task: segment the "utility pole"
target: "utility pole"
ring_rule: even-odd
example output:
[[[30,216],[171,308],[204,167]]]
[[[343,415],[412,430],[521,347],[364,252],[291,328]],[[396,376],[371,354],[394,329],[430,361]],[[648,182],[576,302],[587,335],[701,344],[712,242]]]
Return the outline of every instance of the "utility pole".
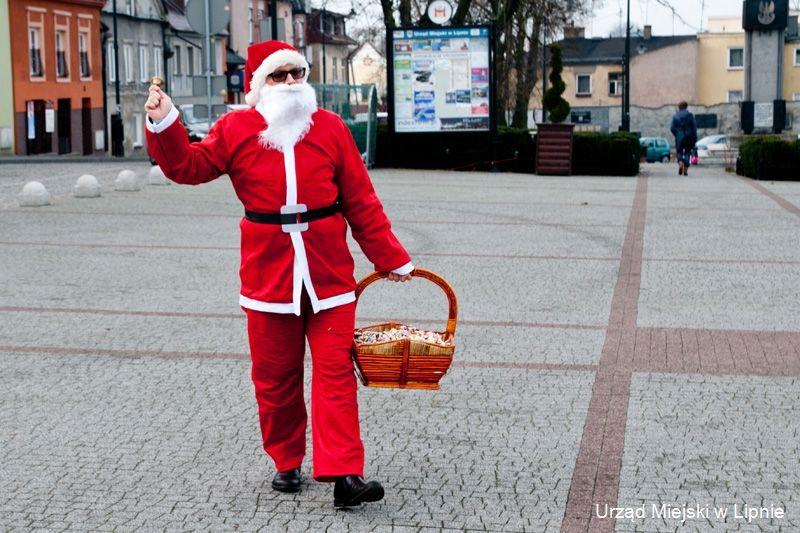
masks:
[[[277,0],[269,0],[270,4],[269,8],[271,28],[271,37],[274,41],[278,39],[278,34],[277,11]]]
[[[320,27],[322,35],[322,81],[323,85],[322,90],[323,103],[322,107],[325,108],[326,102],[327,89],[325,85],[326,83],[326,45],[325,24],[326,6],[327,2],[323,2],[320,18]]]
[[[542,49],[541,53],[542,57],[542,99],[547,89],[547,24],[548,20],[546,16],[543,20],[542,41]],[[542,123],[546,122],[547,118],[545,106],[542,103]]]
[[[120,85],[119,57],[118,50],[117,5],[117,0],[112,0],[112,7],[113,26],[114,40],[114,52],[115,94],[115,111],[111,117],[111,138],[112,144],[111,148],[112,156],[119,157],[124,157],[124,129],[121,114]]]
[[[206,74],[208,122],[210,128],[212,122],[212,67],[211,58],[212,60],[211,43],[210,14],[210,0],[205,0],[205,34],[206,56]]]
[[[630,0],[627,0],[627,14],[624,61],[624,81],[623,104],[621,123],[621,131],[630,131]]]

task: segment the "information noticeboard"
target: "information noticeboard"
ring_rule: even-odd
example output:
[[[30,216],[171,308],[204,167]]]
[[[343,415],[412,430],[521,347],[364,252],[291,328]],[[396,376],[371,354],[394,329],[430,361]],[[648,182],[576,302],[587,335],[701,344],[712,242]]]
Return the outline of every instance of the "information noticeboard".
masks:
[[[394,131],[398,133],[420,132],[473,131],[489,131],[491,127],[491,92],[490,35],[488,27],[447,27],[432,29],[396,29],[391,32],[390,53],[390,75],[393,82],[392,98]]]

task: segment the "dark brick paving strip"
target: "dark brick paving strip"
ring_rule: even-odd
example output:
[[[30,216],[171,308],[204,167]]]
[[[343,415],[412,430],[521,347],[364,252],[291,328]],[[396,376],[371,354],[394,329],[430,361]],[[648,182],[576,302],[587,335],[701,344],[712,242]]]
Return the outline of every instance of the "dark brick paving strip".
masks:
[[[639,176],[620,263],[619,276],[614,290],[607,333],[597,370],[591,398],[561,528],[562,533],[606,533],[615,531],[616,520],[596,518],[594,511],[595,505],[617,506],[631,378],[632,372],[694,373],[722,375],[800,376],[800,332],[759,331],[642,327],[636,326],[641,277],[643,241],[647,204],[647,177]],[[772,199],[787,211],[800,216],[800,208],[754,181],[742,178],[745,182]],[[684,259],[647,259],[657,261],[682,261],[740,263],[798,264],[798,261],[768,261]]]
[[[800,217],[800,207],[792,203],[781,196],[765,187],[760,183],[752,179],[738,176],[740,180],[746,183],[774,201],[786,210]]]
[[[609,324],[595,378],[583,433],[570,487],[561,531],[565,533],[582,532],[610,532],[614,530],[615,520],[594,518],[592,510],[595,504],[616,506],[617,500],[630,386],[631,371],[618,366],[618,361],[633,351],[641,273],[648,178],[641,176],[637,179],[634,198],[621,256],[619,273],[612,297]]]

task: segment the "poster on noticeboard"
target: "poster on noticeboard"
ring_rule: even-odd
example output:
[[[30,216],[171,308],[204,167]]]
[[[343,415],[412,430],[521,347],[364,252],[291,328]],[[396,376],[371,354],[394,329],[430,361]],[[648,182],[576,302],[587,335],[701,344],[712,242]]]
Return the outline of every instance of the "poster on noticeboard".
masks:
[[[392,90],[394,131],[398,133],[460,131],[489,131],[491,126],[490,118],[492,98],[490,40],[489,27],[443,27],[432,29],[397,29],[392,32],[390,70],[389,74],[393,82]]]

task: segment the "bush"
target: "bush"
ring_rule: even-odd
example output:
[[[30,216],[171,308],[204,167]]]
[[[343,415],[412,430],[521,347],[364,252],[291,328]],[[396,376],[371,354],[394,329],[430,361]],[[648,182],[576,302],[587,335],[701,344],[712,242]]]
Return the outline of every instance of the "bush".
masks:
[[[376,159],[376,168],[387,168],[392,158],[396,167],[408,168],[447,169],[487,171],[492,170],[492,161],[495,160],[494,170],[535,174],[536,144],[529,130],[498,126],[497,134],[492,141],[485,135],[475,134],[450,137],[457,134],[430,136],[424,134],[398,137],[390,147],[387,126],[379,126]],[[616,132],[610,134],[592,133],[574,133],[573,175],[597,175],[636,176],[639,170],[640,145],[636,136],[630,133]]]
[[[543,108],[547,111],[549,120],[554,123],[561,123],[566,119],[570,112],[570,105],[562,96],[567,86],[562,79],[561,74],[563,70],[562,53],[560,46],[554,44],[550,46],[551,58],[550,62],[551,68],[551,72],[549,76],[551,87],[546,90],[542,100]]]
[[[754,179],[786,180],[800,180],[800,141],[786,141],[774,136],[764,136],[751,138],[742,143],[739,149],[740,159],[736,172]]]
[[[490,137],[488,133],[474,133],[452,132],[445,134],[437,134],[423,133],[411,135],[397,135],[390,144],[387,126],[378,126],[377,138],[376,167],[388,167],[392,164],[397,167],[407,168],[440,169],[475,171],[485,171],[494,170],[512,172],[534,173],[535,164],[535,146],[529,130],[504,127],[498,127],[496,136]]]
[[[607,134],[590,132],[579,132],[574,134],[572,174],[577,175],[597,175],[634,176],[638,174],[641,151],[641,147],[636,135],[626,132],[615,132]]]

